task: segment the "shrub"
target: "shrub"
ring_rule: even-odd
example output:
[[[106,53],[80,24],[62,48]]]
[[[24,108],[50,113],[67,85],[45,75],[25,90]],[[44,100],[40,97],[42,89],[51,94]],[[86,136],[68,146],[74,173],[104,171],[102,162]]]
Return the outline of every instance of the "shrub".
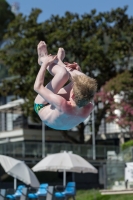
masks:
[[[124,150],[130,147],[133,147],[133,140],[130,140],[121,145],[122,150]]]

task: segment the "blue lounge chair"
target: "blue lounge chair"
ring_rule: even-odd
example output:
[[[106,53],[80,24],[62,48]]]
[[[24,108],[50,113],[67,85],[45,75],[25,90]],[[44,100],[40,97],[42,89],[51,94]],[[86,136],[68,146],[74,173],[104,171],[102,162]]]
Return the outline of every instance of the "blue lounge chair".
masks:
[[[71,197],[75,200],[76,190],[76,186],[75,182],[68,182],[66,187],[64,191],[60,192],[55,192],[55,198],[58,199],[65,199],[66,200]]]
[[[15,193],[14,194],[10,194],[6,195],[6,198],[9,199],[14,200],[19,197],[21,196],[23,188],[27,187],[24,185],[19,185]]]
[[[40,184],[40,186],[36,193],[29,193],[28,196],[29,199],[37,199],[39,197],[43,197],[47,195],[48,184]]]

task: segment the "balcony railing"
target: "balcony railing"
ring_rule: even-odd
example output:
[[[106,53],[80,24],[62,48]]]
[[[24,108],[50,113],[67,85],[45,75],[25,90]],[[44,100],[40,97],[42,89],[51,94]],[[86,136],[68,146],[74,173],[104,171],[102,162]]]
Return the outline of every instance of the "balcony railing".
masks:
[[[13,142],[8,143],[0,144],[0,154],[8,155],[13,157],[30,158],[42,158],[42,155],[46,155],[45,156],[49,154],[58,153],[62,151],[72,151],[72,152],[81,156],[85,158],[92,159],[93,157],[93,150],[92,145],[81,145],[77,144],[59,143],[45,143],[44,146],[44,152],[42,152],[42,143],[40,142],[27,142],[21,141],[23,142],[17,142],[11,143]],[[117,155],[119,152],[119,147],[115,146],[96,146],[96,159],[106,159],[107,157],[107,152],[110,151],[115,151]]]

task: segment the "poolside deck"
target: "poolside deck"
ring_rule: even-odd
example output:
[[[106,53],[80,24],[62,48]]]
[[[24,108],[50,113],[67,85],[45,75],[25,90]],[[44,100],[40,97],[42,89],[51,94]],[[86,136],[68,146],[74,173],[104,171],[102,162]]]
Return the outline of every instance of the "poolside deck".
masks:
[[[120,194],[133,194],[133,189],[129,189],[125,190],[100,190],[101,194],[104,195],[112,195],[115,194],[113,195]]]

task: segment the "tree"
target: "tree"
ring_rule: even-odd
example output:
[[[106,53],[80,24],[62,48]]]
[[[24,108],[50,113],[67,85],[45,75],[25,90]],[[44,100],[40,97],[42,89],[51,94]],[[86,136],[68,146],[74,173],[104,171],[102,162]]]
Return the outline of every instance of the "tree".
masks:
[[[130,133],[132,139],[133,137],[133,92],[133,71],[131,70],[125,70],[123,73],[119,74],[115,77],[106,83],[105,85],[99,93],[97,93],[97,99],[101,98],[100,99],[104,104],[107,109],[107,116],[106,118],[107,122],[113,122],[115,121],[122,129],[123,130]]]
[[[11,12],[11,8],[9,4],[4,0],[0,0],[0,31],[1,29],[0,34],[0,41],[2,41],[3,36],[7,30],[8,25],[15,17],[13,13]]]
[[[48,49],[50,53],[55,54],[57,51],[58,47],[64,47],[66,51],[66,61],[72,62],[75,61],[79,63],[84,73],[97,79],[98,83],[98,89],[100,89],[106,82],[120,73],[124,72],[129,59],[132,54],[132,44],[133,38],[131,34],[133,27],[133,21],[126,13],[127,7],[123,8],[124,9],[118,8],[118,9],[103,13],[96,13],[96,10],[92,10],[91,13],[80,16],[77,14],[73,14],[67,11],[63,17],[53,16],[48,20],[42,23],[37,22],[38,15],[40,14],[41,10],[33,9],[29,16],[27,17],[20,14],[11,22],[5,35],[6,39],[10,38],[10,44],[7,44],[4,49],[0,53],[0,58],[9,68],[10,74],[16,77],[12,80],[4,81],[3,86],[0,90],[0,94],[5,95],[10,92],[25,99],[26,103],[23,108],[27,116],[30,115],[35,119],[35,115],[33,109],[33,101],[36,94],[34,93],[33,88],[34,81],[38,70],[36,46],[40,40],[44,40],[48,45]],[[81,123],[78,127],[80,140],[75,140],[72,136],[70,137],[64,130],[63,135],[68,138],[71,142],[80,143],[84,143],[84,132],[85,124]],[[102,119],[106,112],[106,107],[101,111],[99,108],[96,117],[96,129],[97,131]],[[119,68],[118,68],[115,61],[119,62]],[[47,82],[49,79],[49,75],[47,75]],[[126,61],[124,57],[128,58]],[[98,108],[98,103],[96,103],[96,104]]]
[[[0,0],[0,47],[4,41],[3,42],[3,37],[7,30],[8,25],[15,17],[13,13],[11,12],[11,8],[9,4],[4,0]],[[2,61],[0,61],[0,71],[1,71],[0,75],[0,79],[1,79],[7,76],[8,72],[8,68],[3,65]]]

